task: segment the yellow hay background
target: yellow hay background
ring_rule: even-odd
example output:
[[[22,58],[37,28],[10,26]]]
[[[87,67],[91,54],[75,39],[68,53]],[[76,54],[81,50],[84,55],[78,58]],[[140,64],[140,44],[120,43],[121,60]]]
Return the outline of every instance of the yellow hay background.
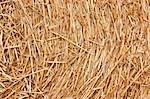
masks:
[[[150,0],[0,0],[0,99],[67,99],[140,99],[150,99]]]

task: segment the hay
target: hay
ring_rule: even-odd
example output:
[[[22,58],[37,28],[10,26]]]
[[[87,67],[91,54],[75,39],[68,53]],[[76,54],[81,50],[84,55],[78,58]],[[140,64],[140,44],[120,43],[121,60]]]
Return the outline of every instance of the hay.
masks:
[[[58,99],[62,98],[67,99],[114,99],[149,99],[150,95],[150,20],[150,0],[0,0],[0,98],[3,99],[24,99],[28,98],[45,99]]]

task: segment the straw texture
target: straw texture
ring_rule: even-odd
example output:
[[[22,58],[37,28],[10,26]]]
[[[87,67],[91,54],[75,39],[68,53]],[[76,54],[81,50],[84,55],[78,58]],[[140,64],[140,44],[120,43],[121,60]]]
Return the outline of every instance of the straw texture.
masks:
[[[0,0],[0,99],[75,99],[150,99],[150,0]]]

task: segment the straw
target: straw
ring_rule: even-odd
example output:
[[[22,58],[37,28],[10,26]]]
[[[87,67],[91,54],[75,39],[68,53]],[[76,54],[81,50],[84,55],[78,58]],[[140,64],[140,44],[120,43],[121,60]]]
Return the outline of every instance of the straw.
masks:
[[[150,0],[0,0],[0,99],[22,99],[26,98],[37,99],[128,99],[149,99],[150,95],[150,20]]]

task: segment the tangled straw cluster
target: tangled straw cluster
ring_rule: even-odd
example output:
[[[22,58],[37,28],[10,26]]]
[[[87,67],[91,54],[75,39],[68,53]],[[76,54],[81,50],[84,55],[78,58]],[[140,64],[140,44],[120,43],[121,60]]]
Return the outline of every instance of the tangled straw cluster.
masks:
[[[62,98],[75,99],[113,99],[111,98],[120,99],[149,99],[150,95],[150,0],[0,0],[0,98],[13,99],[19,98],[20,99],[32,98],[37,99],[58,99]]]

